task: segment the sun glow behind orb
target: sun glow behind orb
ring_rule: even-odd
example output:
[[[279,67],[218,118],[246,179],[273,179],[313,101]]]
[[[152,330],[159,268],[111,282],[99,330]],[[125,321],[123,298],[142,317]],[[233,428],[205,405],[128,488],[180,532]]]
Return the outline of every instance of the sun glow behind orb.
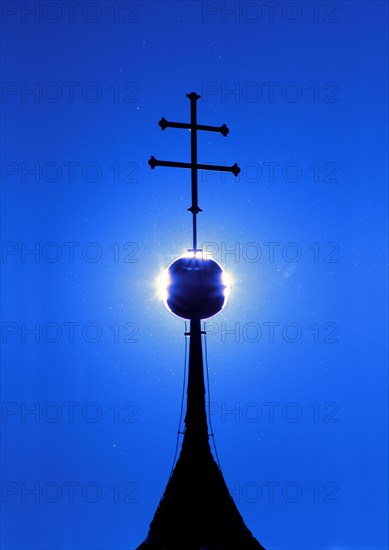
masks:
[[[170,283],[170,275],[168,269],[163,269],[159,274],[157,280],[157,291],[158,297],[162,300],[165,305],[168,297],[168,287]]]
[[[227,303],[229,298],[231,285],[231,275],[226,273],[228,272],[223,270],[221,276],[224,287],[224,291],[225,303],[223,307],[223,310]]]
[[[186,319],[194,318],[205,319],[212,317],[221,311],[226,306],[230,293],[231,279],[218,263],[207,255],[203,255],[202,250],[188,251],[171,263],[168,268],[163,270],[160,274],[157,281],[159,297],[163,302],[168,311],[179,317]]]

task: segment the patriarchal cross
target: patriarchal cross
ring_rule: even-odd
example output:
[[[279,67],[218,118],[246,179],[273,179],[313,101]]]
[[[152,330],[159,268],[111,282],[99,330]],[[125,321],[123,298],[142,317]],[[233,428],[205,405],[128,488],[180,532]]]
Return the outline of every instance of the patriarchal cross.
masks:
[[[202,211],[198,204],[198,183],[197,170],[209,170],[216,171],[231,172],[236,176],[240,173],[240,169],[236,162],[233,166],[223,166],[204,164],[199,164],[197,158],[197,130],[216,132],[220,132],[225,138],[229,132],[228,128],[225,123],[221,126],[213,126],[197,124],[197,102],[200,97],[197,93],[193,92],[187,95],[191,103],[190,110],[191,116],[190,123],[170,122],[163,118],[158,122],[161,129],[172,128],[189,129],[191,132],[191,163],[159,160],[152,155],[148,162],[152,169],[158,166],[185,168],[191,169],[191,179],[192,205],[188,210],[192,213],[193,219],[193,251],[197,252],[197,214]]]

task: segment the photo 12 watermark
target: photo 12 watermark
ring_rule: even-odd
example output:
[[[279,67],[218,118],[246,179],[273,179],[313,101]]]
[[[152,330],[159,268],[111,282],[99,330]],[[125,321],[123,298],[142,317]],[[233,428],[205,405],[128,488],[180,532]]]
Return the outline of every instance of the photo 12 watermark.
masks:
[[[289,82],[277,81],[249,81],[245,82],[237,81],[233,82],[219,81],[207,81],[202,83],[201,94],[201,101],[204,103],[224,104],[229,103],[241,103],[256,104],[260,103],[271,104],[298,104],[304,102],[311,104],[337,104],[341,102],[340,89],[340,85],[335,81],[327,81],[321,82],[317,81],[309,82],[287,81]]]
[[[140,86],[138,82],[133,81],[105,83],[94,81],[86,82],[72,81],[4,81],[1,84],[1,102],[4,104],[26,104],[30,105],[37,104],[94,104],[102,102],[108,102],[116,104],[138,104],[140,101]]]
[[[310,403],[295,401],[282,402],[276,401],[246,401],[244,402],[236,401],[232,403],[224,401],[220,402],[211,401],[207,406],[207,411],[209,416],[212,421],[217,421],[223,424],[231,423],[266,424],[281,424],[312,423],[317,425],[326,424],[332,425],[340,423],[340,406],[338,402],[334,401],[329,401],[321,402],[317,401]]]
[[[229,490],[231,495],[236,503],[244,502],[251,504],[279,504],[283,503],[290,504],[304,503],[325,504],[331,505],[340,503],[340,486],[338,482],[334,481],[314,481],[311,483],[304,483],[296,481],[248,481],[243,483],[238,481],[230,486]]]
[[[1,501],[3,505],[12,504],[36,505],[45,504],[67,504],[71,505],[83,503],[91,504],[95,504],[100,502],[124,504],[136,504],[140,502],[140,487],[138,483],[134,481],[124,481],[126,482],[115,481],[109,485],[94,481],[78,481],[72,480],[56,481],[52,480],[48,481],[30,481],[3,481],[1,484]]]
[[[62,162],[52,161],[26,161],[3,161],[1,164],[1,181],[5,184],[78,184],[83,183],[90,184],[94,184],[98,183],[131,184],[139,183],[140,164],[131,161],[125,162],[120,162],[116,161],[106,165],[96,162],[66,161]]]
[[[207,336],[222,343],[231,342],[238,344],[242,343],[253,344],[261,343],[266,345],[279,343],[296,344],[300,342],[308,342],[318,344],[338,344],[340,341],[340,326],[338,322],[332,321],[305,323],[294,321],[282,322],[273,320],[241,322],[243,321],[229,322],[224,321],[220,322],[211,320],[206,322],[205,328]]]
[[[319,1],[307,2],[303,1],[273,0],[265,0],[261,1],[249,0],[243,0],[239,1],[233,0],[208,0],[201,3],[201,15],[203,23],[240,24],[271,24],[271,25],[283,23],[295,25],[301,23],[327,24],[332,25],[340,22],[340,3],[333,1]]]
[[[131,321],[125,321],[121,323],[117,321],[111,324],[94,321],[86,321],[84,322],[72,320],[66,321],[58,321],[52,320],[44,322],[38,321],[20,321],[9,320],[1,322],[1,344],[50,344],[54,345],[60,343],[75,345],[80,343],[93,344],[107,343],[108,342],[116,344],[138,344],[140,341],[140,326],[137,322]]]
[[[63,241],[65,242],[51,241],[43,242],[37,241],[33,242],[17,241],[5,241],[1,243],[1,263],[6,264],[13,264],[17,263],[28,264],[40,263],[57,264],[72,264],[79,263],[96,264],[100,262],[106,262],[132,264],[136,264],[140,262],[141,252],[140,244],[132,241],[121,243],[117,241],[110,243],[100,243],[96,241],[91,241],[84,243],[76,241]]]
[[[249,264],[261,263],[276,264],[281,262],[294,264],[300,262],[308,262],[330,264],[338,264],[340,261],[340,247],[338,243],[334,241],[330,241],[322,243],[316,241],[309,243],[300,243],[296,241],[289,241],[285,242],[275,241],[263,241],[259,242],[253,241],[247,242],[235,241],[235,243],[203,241],[201,247],[204,258],[209,259],[213,259],[223,264],[234,263],[251,263]]]
[[[318,184],[336,184],[340,183],[340,166],[338,162],[332,161],[319,161],[315,160],[310,163],[305,163],[294,161],[287,162],[270,160],[258,161],[247,161],[240,165],[241,171],[238,176],[234,176],[225,172],[219,172],[207,170],[201,170],[201,181],[205,183],[214,183],[219,182],[224,184],[231,181],[235,184],[252,184],[256,183],[267,184],[278,184],[282,183],[291,184],[303,183]],[[218,162],[219,165],[227,165],[223,162]]]
[[[111,422],[115,424],[137,424],[141,421],[140,416],[140,405],[135,401],[120,403],[121,402],[105,403],[93,400],[83,402],[75,401],[56,401],[52,400],[38,401],[7,401],[3,400],[1,404],[1,423],[10,425],[23,424],[67,424],[71,425],[104,423]]]
[[[116,23],[135,24],[141,22],[141,3],[136,1],[119,0],[4,0],[0,3],[1,15],[1,20],[3,24],[19,23],[24,25],[31,24],[49,25],[58,24],[84,24],[88,25],[106,23]]]

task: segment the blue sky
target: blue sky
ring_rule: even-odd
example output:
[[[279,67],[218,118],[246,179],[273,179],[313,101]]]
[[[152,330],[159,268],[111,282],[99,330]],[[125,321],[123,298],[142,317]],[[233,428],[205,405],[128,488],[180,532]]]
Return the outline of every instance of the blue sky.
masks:
[[[199,241],[233,278],[229,305],[208,323],[207,345],[211,394],[210,415],[225,479],[249,528],[268,550],[384,550],[387,546],[387,131],[387,3],[378,1],[298,2],[100,1],[69,4],[55,2],[3,2],[2,9],[2,504],[1,547],[8,550],[132,549],[143,540],[169,475],[174,453],[182,392],[185,324],[164,309],[154,284],[161,270],[191,246],[190,179],[189,171],[148,167],[148,158],[189,161],[190,138],[186,130],[159,130],[159,118],[189,121],[188,91],[199,92],[198,122],[230,127],[230,135],[199,134],[199,162],[240,165],[242,175],[199,173]]]

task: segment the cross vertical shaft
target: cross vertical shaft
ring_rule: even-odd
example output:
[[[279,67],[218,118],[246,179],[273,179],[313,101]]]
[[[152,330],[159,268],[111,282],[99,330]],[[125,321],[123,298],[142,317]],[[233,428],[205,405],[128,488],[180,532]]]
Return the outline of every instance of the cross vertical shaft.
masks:
[[[193,220],[193,251],[196,252],[197,248],[197,214],[201,211],[198,206],[198,183],[197,160],[197,100],[201,97],[194,92],[187,95],[191,103],[190,109],[191,118],[190,122],[191,128],[191,177],[192,205],[188,210],[192,212]]]

